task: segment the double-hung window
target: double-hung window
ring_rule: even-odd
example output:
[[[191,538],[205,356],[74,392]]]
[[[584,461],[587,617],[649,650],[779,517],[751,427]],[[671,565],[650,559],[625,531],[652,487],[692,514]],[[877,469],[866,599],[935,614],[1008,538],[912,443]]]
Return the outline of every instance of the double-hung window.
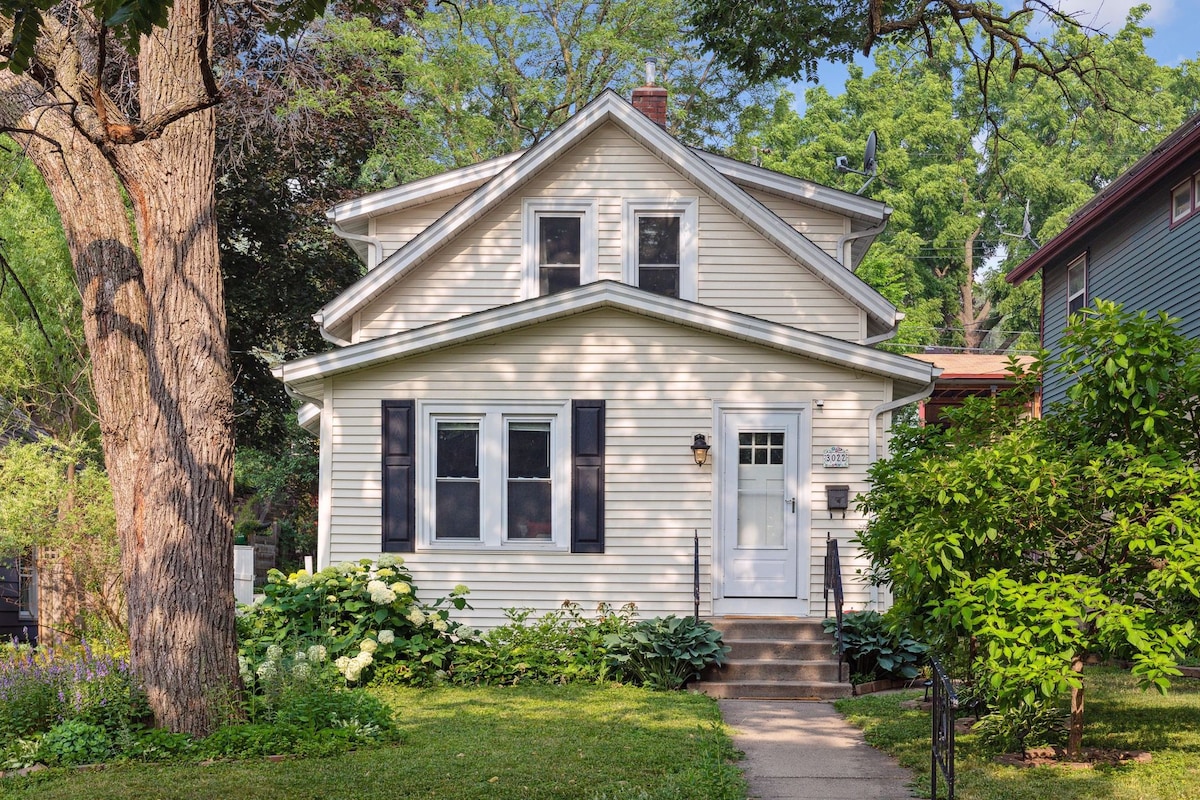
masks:
[[[1171,194],[1171,225],[1178,223],[1190,216],[1196,208],[1194,193],[1196,180],[1191,179],[1175,187]]]
[[[569,542],[570,451],[567,426],[568,404],[531,402],[517,406],[427,403],[424,407],[428,470],[425,480],[430,501],[424,511],[426,541],[433,546],[566,546]]]
[[[1067,313],[1068,317],[1084,308],[1087,304],[1087,254],[1079,256],[1067,266]]]
[[[524,204],[524,255],[523,297],[530,298],[564,291],[597,280],[596,240],[597,236],[595,202],[551,198],[526,200]]]
[[[626,201],[624,208],[624,281],[648,291],[666,296],[692,300],[697,300],[696,199],[688,198],[671,200]]]

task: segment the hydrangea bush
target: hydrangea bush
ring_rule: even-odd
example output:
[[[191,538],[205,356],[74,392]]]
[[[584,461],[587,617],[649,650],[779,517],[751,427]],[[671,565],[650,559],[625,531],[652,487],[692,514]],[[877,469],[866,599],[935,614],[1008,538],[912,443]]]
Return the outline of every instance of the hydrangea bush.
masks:
[[[244,609],[239,619],[241,675],[246,687],[259,692],[268,691],[279,674],[326,676],[352,684],[365,683],[380,665],[402,660],[413,674],[436,673],[446,665],[454,642],[463,631],[460,625],[449,618],[451,609],[466,609],[467,586],[456,586],[450,596],[425,605],[418,598],[411,574],[400,556],[385,554],[375,561],[368,559],[331,566],[312,574],[302,570],[287,576],[274,569],[270,571],[262,600]]]

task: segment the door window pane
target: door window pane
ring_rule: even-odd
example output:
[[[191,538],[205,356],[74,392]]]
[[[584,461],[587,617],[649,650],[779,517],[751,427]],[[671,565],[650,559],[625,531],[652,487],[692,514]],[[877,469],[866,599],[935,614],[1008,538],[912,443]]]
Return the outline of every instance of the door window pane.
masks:
[[[737,547],[751,549],[771,549],[785,547],[784,512],[785,490],[784,459],[785,434],[781,432],[739,432]]]
[[[457,422],[439,421],[437,425],[435,505],[435,536],[439,539],[480,539],[479,430],[479,424],[475,422]]]
[[[523,539],[548,540],[552,538],[551,516],[552,494],[550,453],[551,439],[549,422],[527,422],[509,421],[508,426],[507,481],[507,533],[509,539]]]

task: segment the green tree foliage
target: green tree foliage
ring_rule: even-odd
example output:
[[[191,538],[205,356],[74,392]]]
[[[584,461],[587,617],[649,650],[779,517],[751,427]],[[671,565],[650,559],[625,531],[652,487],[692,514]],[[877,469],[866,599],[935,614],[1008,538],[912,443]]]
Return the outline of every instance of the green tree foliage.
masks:
[[[1001,711],[1033,718],[1029,711],[1071,693],[1070,747],[1079,749],[1083,718],[1082,664],[1089,654],[1129,658],[1144,685],[1166,690],[1178,660],[1193,644],[1195,615],[1200,609],[1200,481],[1194,468],[1196,440],[1185,424],[1183,433],[1163,424],[1164,414],[1183,421],[1200,412],[1200,344],[1182,337],[1169,319],[1129,313],[1100,300],[1096,308],[1076,317],[1066,338],[1067,356],[1047,369],[1070,369],[1078,378],[1072,401],[1052,409],[1044,421],[1022,417],[1023,396],[967,404],[950,430],[907,432],[898,437],[896,456],[873,467],[873,485],[862,505],[873,517],[860,539],[873,562],[873,577],[893,586],[897,615],[947,652],[974,659]]]
[[[54,204],[39,174],[6,136],[0,139],[0,240],[0,398],[21,414],[11,421],[0,416],[0,428],[22,425],[25,418],[55,435],[68,438],[81,433],[93,439],[99,434],[95,427],[79,301],[70,258]]]
[[[39,549],[38,566],[68,585],[51,585],[47,577],[45,590],[72,596],[64,606],[65,618],[44,618],[39,622],[69,637],[125,628],[114,508],[107,478],[99,467],[86,465],[86,456],[80,449],[64,446],[45,440],[30,444],[14,442],[0,449],[0,553],[21,553]]]
[[[1036,348],[1040,294],[1037,284],[1009,287],[1002,276],[1065,225],[1068,216],[1184,120],[1192,100],[1171,90],[1195,67],[1163,68],[1145,54],[1144,44],[1151,31],[1141,26],[1142,9],[1114,37],[1094,46],[1094,59],[1104,70],[1096,80],[1105,93],[1102,101],[1085,92],[1074,106],[1065,100],[1055,82],[1027,72],[981,90],[970,53],[948,29],[924,54],[897,40],[878,47],[872,75],[852,66],[844,93],[835,97],[823,88],[810,89],[803,118],[791,108],[789,99],[748,112],[733,152],[744,160],[759,157],[765,166],[854,192],[863,188],[864,176],[835,172],[834,158],[847,155],[856,169],[869,132],[877,131],[879,176],[865,192],[895,209],[888,227],[858,268],[858,274],[907,313],[897,341],[912,345],[967,346],[1001,351],[1013,346]],[[1081,38],[1080,31],[1068,27],[1057,34],[1060,39]],[[1074,86],[1078,79],[1065,74],[1058,80]]]

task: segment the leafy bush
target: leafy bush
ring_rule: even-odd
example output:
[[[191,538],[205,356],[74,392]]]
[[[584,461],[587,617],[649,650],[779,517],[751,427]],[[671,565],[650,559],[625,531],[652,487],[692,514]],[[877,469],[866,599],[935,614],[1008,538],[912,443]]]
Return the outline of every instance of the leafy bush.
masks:
[[[238,622],[242,679],[252,691],[260,680],[270,681],[284,665],[280,661],[286,651],[307,653],[317,645],[349,685],[367,681],[378,666],[395,660],[406,662],[411,670],[427,675],[439,671],[448,663],[454,636],[461,626],[449,619],[449,608],[466,609],[467,588],[459,585],[449,598],[426,605],[418,600],[411,576],[400,557],[384,553],[375,563],[368,559],[331,566],[312,575],[302,570],[287,577],[275,569],[269,573],[263,600],[245,609]]]
[[[310,731],[331,728],[344,728],[352,730],[365,739],[374,738],[385,738],[395,731],[392,710],[382,701],[362,690],[344,690],[295,692],[288,695],[281,701],[275,712],[275,724],[291,726]]]
[[[729,648],[723,645],[720,633],[708,623],[691,617],[678,617],[671,615],[642,621],[629,629],[605,636],[605,644],[609,649],[608,657],[611,664],[638,683],[659,690],[675,690],[685,685],[688,680],[699,675],[708,665],[722,665]]]
[[[21,736],[45,731],[59,721],[78,720],[103,727],[110,733],[135,727],[150,716],[145,694],[132,672],[127,658],[124,654],[101,648],[94,648],[86,642],[76,647],[66,646],[33,648],[26,645],[10,645],[0,648],[0,737]]]
[[[843,617],[842,640],[851,675],[861,679],[854,682],[866,682],[891,678],[900,679],[912,679],[918,675],[928,648],[904,632],[898,633],[890,628],[885,617],[874,611],[847,612]],[[836,619],[824,619],[823,626],[827,633],[836,632]]]
[[[38,752],[39,760],[52,765],[71,766],[104,762],[113,751],[113,743],[109,732],[102,726],[89,723],[79,719],[72,719],[55,725],[41,739]]]
[[[612,671],[605,637],[623,632],[631,626],[637,608],[630,603],[615,612],[606,604],[600,604],[595,619],[586,619],[577,603],[566,603],[530,624],[533,609],[506,609],[507,624],[490,630],[477,639],[460,642],[455,652],[450,674],[454,683],[465,684],[514,685],[527,682],[563,684],[573,682],[595,682],[607,679]]]
[[[980,736],[980,742],[988,751],[1000,753],[1020,752],[1023,756],[1029,747],[1062,744],[1067,738],[1069,712],[1039,697],[1034,703],[1024,703],[985,715],[975,724],[974,729]]]

